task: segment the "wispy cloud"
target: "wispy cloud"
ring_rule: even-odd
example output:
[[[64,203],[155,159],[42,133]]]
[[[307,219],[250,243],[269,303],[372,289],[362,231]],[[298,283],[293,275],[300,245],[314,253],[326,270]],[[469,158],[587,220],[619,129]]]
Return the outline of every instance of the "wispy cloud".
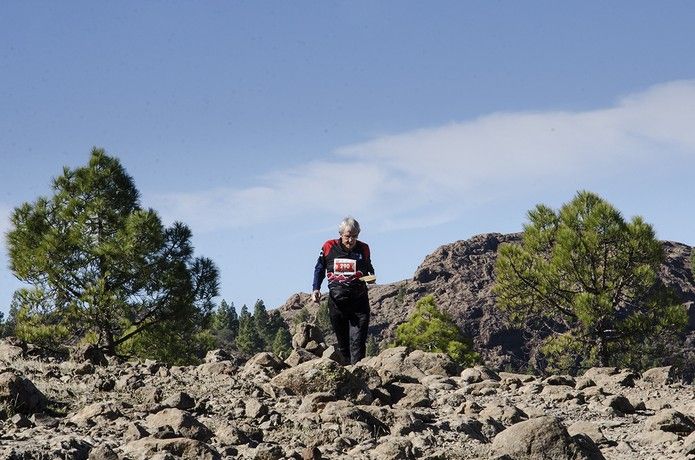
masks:
[[[369,219],[381,228],[414,227],[441,223],[457,218],[465,207],[502,195],[519,194],[526,184],[539,180],[561,182],[566,180],[605,174],[626,163],[647,167],[656,158],[671,155],[695,156],[695,130],[691,127],[695,116],[695,81],[678,81],[652,87],[645,91],[626,96],[610,107],[582,112],[559,111],[495,113],[471,120],[376,138],[370,141],[337,149],[328,160],[312,162],[291,170],[276,171],[259,178],[255,186],[243,189],[222,188],[194,193],[169,194],[150,198],[167,218],[184,220],[199,230],[218,230],[279,221],[324,213],[354,213]]]

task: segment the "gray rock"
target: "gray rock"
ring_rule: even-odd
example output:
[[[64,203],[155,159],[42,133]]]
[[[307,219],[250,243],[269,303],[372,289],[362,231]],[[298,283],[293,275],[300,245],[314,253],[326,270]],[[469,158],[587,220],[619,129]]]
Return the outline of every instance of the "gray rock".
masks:
[[[647,370],[643,372],[641,378],[643,382],[648,383],[655,385],[664,385],[672,383],[677,380],[677,374],[676,369],[672,366],[662,367],[654,368]]]
[[[196,404],[194,399],[187,393],[183,392],[178,392],[163,400],[161,404],[165,407],[174,408],[184,410],[189,410],[194,408]]]
[[[682,452],[686,455],[690,455],[695,454],[695,432],[694,432],[689,435],[683,440],[683,447]]]
[[[219,453],[212,447],[200,441],[193,439],[185,438],[158,439],[150,437],[127,443],[123,448],[123,453],[139,459],[148,459],[152,458],[156,455],[165,452],[181,458],[189,459],[212,460],[221,460]]]
[[[527,420],[511,426],[496,436],[492,442],[491,451],[492,455],[501,456],[506,455],[517,460],[572,460],[580,458],[590,458],[582,452],[580,447],[570,436],[560,421],[554,417],[546,416]]]
[[[414,449],[412,441],[408,437],[396,436],[390,437],[382,438],[379,445],[370,453],[370,458],[376,460],[395,460],[414,459],[418,457],[417,453]]]
[[[661,411],[648,419],[645,424],[646,430],[658,430],[687,435],[695,430],[695,424],[691,418],[674,409],[667,409]]]
[[[115,420],[123,415],[114,403],[110,402],[98,402],[84,407],[76,413],[70,418],[71,422],[77,425],[94,425],[100,422],[100,420]]]
[[[283,371],[271,380],[271,385],[285,390],[297,395],[305,395],[320,392],[328,392],[334,394],[338,397],[356,397],[362,392],[369,391],[366,384],[336,362],[326,358],[318,358]]]
[[[24,414],[16,414],[10,418],[10,422],[11,422],[18,428],[28,428],[32,426],[33,424],[31,420]]]
[[[622,395],[612,395],[608,396],[604,402],[606,406],[610,407],[624,414],[630,414],[635,412],[635,409],[629,400],[629,399]]]
[[[168,408],[161,411],[155,414],[149,415],[146,419],[147,426],[152,432],[158,428],[167,425],[172,427],[176,433],[183,437],[189,438],[205,442],[209,441],[213,434],[204,424],[200,423],[197,419],[187,412],[178,409]]]
[[[522,421],[528,419],[528,415],[526,413],[515,406],[511,406],[497,403],[498,404],[492,404],[487,406],[479,413],[480,417],[491,417],[499,421],[506,426],[509,426]]]
[[[587,421],[579,421],[574,423],[567,428],[568,433],[572,436],[582,433],[590,437],[596,445],[612,445],[617,443],[609,441],[605,436],[600,426],[600,423]]]
[[[97,446],[90,450],[88,460],[119,460],[119,456],[110,446],[106,445]]]
[[[289,356],[284,361],[289,367],[294,367],[302,363],[308,362],[313,360],[317,358],[317,356],[313,354],[302,348],[293,349]],[[342,359],[342,355],[339,361],[331,357],[325,357],[333,360],[337,362],[341,363]]]
[[[284,452],[281,446],[277,444],[264,442],[258,445],[255,450],[254,456],[254,460],[279,460],[284,457]]]
[[[245,401],[245,411],[246,417],[256,419],[268,414],[269,410],[268,406],[262,403],[255,398],[250,398]]]
[[[287,366],[284,362],[273,353],[267,352],[262,352],[255,355],[250,359],[248,361],[244,367],[244,369],[253,366],[258,366],[264,368],[268,368],[278,372],[286,368]]]
[[[150,433],[138,422],[132,422],[128,424],[128,425],[124,433],[123,438],[124,442],[129,442],[141,439],[150,435]]]
[[[481,382],[487,380],[498,381],[502,380],[497,373],[490,369],[484,366],[476,366],[471,368],[467,368],[462,371],[460,375],[462,381],[466,383],[476,383]]]
[[[70,358],[74,361],[80,363],[90,363],[96,366],[108,366],[108,361],[101,348],[93,344],[85,344],[71,349],[70,354]]]
[[[444,353],[429,353],[419,350],[414,350],[404,358],[404,364],[408,366],[412,365],[427,375],[431,375],[452,376],[457,375],[461,372],[460,365],[453,361],[449,356]]]
[[[8,370],[0,373],[0,410],[5,410],[11,413],[15,413],[30,414],[43,411],[47,403],[47,399],[42,392],[38,390],[34,384],[29,380]]]

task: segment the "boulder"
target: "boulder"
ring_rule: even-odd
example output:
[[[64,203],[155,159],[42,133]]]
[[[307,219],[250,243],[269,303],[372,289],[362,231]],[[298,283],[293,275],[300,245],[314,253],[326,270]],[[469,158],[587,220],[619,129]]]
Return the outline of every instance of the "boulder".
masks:
[[[272,370],[278,372],[286,368],[287,366],[282,360],[273,353],[269,352],[262,352],[255,355],[250,359],[247,362],[244,367],[244,369],[248,369],[249,367],[256,366]]]
[[[544,416],[517,423],[504,430],[494,438],[491,448],[491,454],[501,457],[505,455],[516,460],[569,460],[594,458],[598,459],[603,457],[596,447],[593,458],[590,454],[584,452],[582,447],[570,436],[564,426],[556,417]]]
[[[195,405],[195,400],[188,394],[184,392],[178,392],[163,400],[161,404],[165,407],[174,408],[184,410],[194,409]]]
[[[432,353],[419,350],[413,350],[404,360],[404,364],[414,366],[427,375],[431,375],[452,376],[457,375],[461,372],[460,365],[455,362],[445,353]]]
[[[694,431],[695,431],[695,424],[691,418],[676,410],[672,409],[666,409],[659,412],[648,419],[645,424],[646,429],[654,431],[658,430],[686,435],[688,435]]]
[[[123,453],[128,455],[133,458],[142,459],[148,459],[153,458],[156,454],[164,452],[174,455],[178,458],[206,460],[220,460],[221,456],[214,448],[198,440],[187,438],[181,438],[159,439],[151,437],[147,437],[142,439],[130,442],[123,447]]]
[[[500,381],[501,379],[499,375],[491,369],[487,368],[488,367],[478,365],[474,367],[465,369],[461,372],[460,376],[462,381],[466,383],[478,383],[483,381],[488,380]]]
[[[0,410],[6,410],[10,413],[15,413],[30,414],[43,411],[47,403],[47,399],[41,391],[29,380],[8,370],[0,374]]]
[[[298,349],[293,349],[289,356],[284,361],[288,366],[293,367],[303,363],[311,361],[317,358],[317,356],[302,348],[296,348]],[[332,359],[340,363],[342,362],[342,357],[338,352],[339,359],[334,359],[333,357],[327,356],[326,358]]]
[[[147,416],[146,421],[147,425],[151,432],[155,431],[161,427],[169,426],[180,436],[205,442],[209,441],[213,433],[204,425],[189,413],[178,409],[168,408]]]
[[[522,421],[528,419],[527,414],[516,406],[497,403],[498,404],[492,404],[487,406],[479,413],[480,417],[491,417],[499,421],[506,426],[509,426]]]
[[[340,398],[345,397],[356,397],[362,392],[369,392],[367,384],[334,361],[326,358],[319,358],[285,370],[281,372],[270,381],[271,385],[296,395],[305,395],[320,392],[327,392],[335,395]]]
[[[393,348],[387,348],[378,355],[374,357],[364,360],[364,364],[376,369],[379,375],[384,383],[397,382],[416,383],[427,375],[411,362],[406,362],[406,358],[410,355],[411,351],[408,347],[395,347]]]
[[[101,348],[94,344],[86,344],[80,345],[70,350],[70,359],[79,363],[89,363],[96,366],[108,366],[108,361]]]
[[[113,421],[122,416],[123,415],[113,402],[98,402],[86,406],[80,410],[70,418],[71,422],[77,425],[94,425],[98,423],[100,419]]]
[[[313,341],[318,344],[325,342],[322,331],[318,325],[305,322],[298,325],[292,338],[292,349],[298,349],[300,348],[305,349],[309,343]]]
[[[677,380],[677,374],[676,369],[672,366],[664,366],[666,367],[661,367],[649,369],[642,373],[641,378],[643,382],[652,384],[653,385],[666,385],[672,383]]]

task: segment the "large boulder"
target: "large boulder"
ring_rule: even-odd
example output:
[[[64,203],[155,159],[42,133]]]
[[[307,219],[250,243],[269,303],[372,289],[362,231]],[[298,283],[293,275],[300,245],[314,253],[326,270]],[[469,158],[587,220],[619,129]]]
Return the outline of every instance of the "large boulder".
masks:
[[[348,397],[355,397],[361,393],[369,392],[366,383],[334,361],[326,358],[318,358],[285,370],[281,372],[270,381],[271,385],[296,395],[306,395],[319,392],[329,392],[339,398]]]
[[[159,439],[151,437],[147,437],[127,444],[123,447],[123,453],[129,455],[129,458],[135,458],[140,459],[153,458],[156,454],[164,452],[174,455],[178,458],[206,460],[217,460],[221,459],[220,454],[210,446],[198,440],[186,438],[181,438]],[[164,458],[173,458],[171,457],[161,457]]]
[[[0,409],[10,413],[17,413],[30,414],[43,411],[46,407],[47,399],[41,391],[29,380],[6,368],[5,372],[0,373]]]
[[[146,421],[151,433],[163,427],[168,426],[172,427],[175,433],[183,437],[205,442],[209,441],[213,434],[207,427],[200,422],[188,412],[173,408],[162,409],[159,413],[149,415],[146,419]]]
[[[587,436],[582,440],[594,446],[591,452],[586,452],[585,447],[570,436],[562,423],[554,417],[544,416],[517,423],[504,430],[494,438],[491,448],[491,454],[501,457],[505,455],[516,460],[571,460],[580,459],[593,460],[604,459],[600,452]]]

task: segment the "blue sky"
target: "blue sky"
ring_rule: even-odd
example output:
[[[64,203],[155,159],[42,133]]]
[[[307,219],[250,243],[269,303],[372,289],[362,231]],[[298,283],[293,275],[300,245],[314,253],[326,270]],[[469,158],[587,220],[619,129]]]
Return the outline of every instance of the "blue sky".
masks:
[[[480,233],[520,231],[527,210],[541,202],[558,208],[580,189],[596,191],[628,216],[642,215],[662,238],[695,245],[695,215],[692,204],[695,163],[695,27],[694,2],[400,2],[51,2],[11,1],[0,4],[0,231],[7,232],[12,208],[50,192],[50,182],[64,167],[85,165],[92,146],[99,146],[120,159],[141,192],[143,205],[157,210],[167,223],[180,219],[192,228],[197,254],[213,258],[221,270],[221,296],[239,307],[262,297],[271,309],[295,292],[309,290],[314,262],[323,241],[336,236],[338,222],[349,213],[360,220],[381,283],[409,278],[426,255],[439,246]],[[0,310],[7,311],[13,290],[21,285],[10,273],[5,248],[0,269]]]

